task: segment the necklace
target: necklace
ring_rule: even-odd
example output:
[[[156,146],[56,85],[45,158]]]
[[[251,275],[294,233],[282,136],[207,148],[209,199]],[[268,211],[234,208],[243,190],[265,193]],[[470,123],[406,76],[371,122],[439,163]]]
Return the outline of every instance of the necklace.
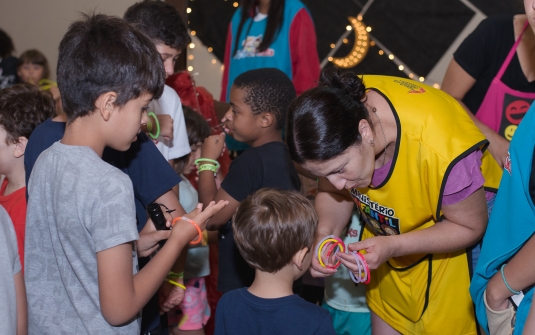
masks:
[[[381,130],[383,135],[385,146],[383,155],[383,159],[381,167],[384,166],[386,158],[386,151],[387,145],[386,138],[382,125],[381,121],[377,113],[377,110],[374,106],[372,109],[373,114],[374,113],[378,119]]]

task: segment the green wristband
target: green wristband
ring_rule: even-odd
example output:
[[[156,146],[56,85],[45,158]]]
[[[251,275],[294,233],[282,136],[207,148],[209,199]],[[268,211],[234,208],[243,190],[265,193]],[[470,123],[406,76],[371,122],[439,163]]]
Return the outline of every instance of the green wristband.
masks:
[[[203,171],[211,171],[214,173],[214,177],[217,173],[218,167],[212,164],[203,164],[198,167],[198,171],[199,173]]]
[[[198,168],[200,166],[200,162],[206,162],[211,163],[217,168],[221,167],[220,166],[219,162],[216,160],[205,158],[200,158],[194,161],[194,162]]]
[[[168,278],[177,279],[177,278],[180,279],[184,277],[184,272],[179,272],[179,273],[171,271],[170,270],[167,276]]]
[[[149,112],[148,115],[149,117],[153,117],[153,118],[155,122],[154,122],[156,126],[156,134],[151,134],[153,133],[149,131],[149,135],[152,139],[156,139],[159,137],[160,133],[160,127],[159,122],[155,113],[153,112]]]

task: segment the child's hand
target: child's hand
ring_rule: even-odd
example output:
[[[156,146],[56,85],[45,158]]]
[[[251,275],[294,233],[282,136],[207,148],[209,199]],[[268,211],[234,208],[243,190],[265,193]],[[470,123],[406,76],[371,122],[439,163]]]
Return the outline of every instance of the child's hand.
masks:
[[[222,124],[222,128],[225,133],[229,135],[232,135],[231,131],[226,125],[226,121],[229,120],[225,117],[224,116],[221,120]]]
[[[199,203],[195,209],[191,212],[185,215],[184,216],[192,220],[198,225],[201,230],[204,230],[206,226],[206,222],[216,213],[228,204],[230,202],[221,200],[217,204],[213,201],[202,211],[202,203]],[[192,232],[195,231],[195,235],[190,239],[194,239],[198,233],[195,229],[190,229],[194,227],[192,224],[184,220],[179,220],[174,224],[173,230],[177,230],[178,233],[181,234],[187,230]],[[180,225],[180,228],[176,227]]]
[[[168,141],[173,139],[174,129],[173,123],[174,121],[170,115],[168,114],[159,114],[157,116],[160,127],[160,134],[164,139]]]
[[[221,133],[218,135],[212,135],[205,139],[201,149],[201,157],[216,160],[222,155],[225,145],[225,133]]]
[[[158,242],[162,240],[168,239],[171,233],[171,230],[163,230],[157,231],[151,219],[149,218],[142,230],[139,234],[139,240],[136,241],[136,246],[137,252],[139,257],[146,257],[151,255],[159,246]]]

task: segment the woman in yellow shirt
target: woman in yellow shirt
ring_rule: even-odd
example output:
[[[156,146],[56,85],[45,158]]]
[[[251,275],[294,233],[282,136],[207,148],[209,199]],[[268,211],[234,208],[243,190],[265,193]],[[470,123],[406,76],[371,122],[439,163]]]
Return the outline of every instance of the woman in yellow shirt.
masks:
[[[496,191],[502,171],[485,149],[489,143],[455,100],[443,92],[407,79],[383,76],[364,76],[360,78],[351,73],[323,72],[319,87],[307,91],[294,101],[289,110],[287,130],[287,142],[292,159],[313,175],[320,177],[316,206],[320,219],[315,243],[328,235],[339,235],[347,222],[354,205],[360,210],[362,218],[367,224],[361,241],[348,246],[350,250],[365,250],[364,258],[372,271],[366,300],[372,312],[372,334],[477,334],[472,304],[468,290],[470,279],[466,249],[480,240],[484,233],[488,217],[485,191]],[[324,268],[314,259],[311,272],[316,276],[330,276],[335,270]],[[352,255],[342,254],[338,257],[349,270],[358,273],[358,268]],[[494,199],[490,193],[487,200]]]

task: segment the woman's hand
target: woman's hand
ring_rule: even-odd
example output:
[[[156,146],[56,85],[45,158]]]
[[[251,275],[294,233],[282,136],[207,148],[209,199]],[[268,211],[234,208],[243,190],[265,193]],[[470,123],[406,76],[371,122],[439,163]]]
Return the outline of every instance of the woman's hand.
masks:
[[[502,168],[505,164],[508,153],[510,142],[498,134],[494,133],[491,138],[488,138],[489,142],[488,150],[494,158]]]
[[[321,266],[318,260],[318,257],[316,253],[315,255],[315,250],[317,246],[324,237],[329,235],[324,235],[326,236],[316,236],[315,239],[313,246],[314,253],[312,259],[310,270],[310,272],[313,277],[320,278],[329,276],[335,273],[336,273],[336,269],[331,269]]]
[[[139,234],[139,240],[136,241],[136,246],[137,252],[139,257],[145,257],[149,256],[157,249],[159,245],[158,243],[159,241],[168,239],[171,233],[171,230],[156,230],[156,229],[151,219],[149,219],[142,230]],[[171,222],[167,222],[168,226]]]
[[[358,242],[349,244],[348,247],[349,251],[357,251],[364,250],[367,252],[363,255],[370,269],[371,270],[375,270],[389,259],[393,257],[396,250],[396,238],[393,236],[377,236]],[[347,268],[354,272],[358,272],[358,267],[357,267],[353,256],[348,254],[338,253],[337,256]]]
[[[222,155],[225,145],[225,133],[221,133],[218,135],[213,135],[205,139],[201,149],[201,157],[209,159],[216,160]]]
[[[164,139],[168,141],[173,139],[174,131],[174,127],[173,123],[174,121],[170,115],[168,114],[158,114],[157,116],[160,127],[160,134]],[[153,128],[155,127],[154,125]]]

